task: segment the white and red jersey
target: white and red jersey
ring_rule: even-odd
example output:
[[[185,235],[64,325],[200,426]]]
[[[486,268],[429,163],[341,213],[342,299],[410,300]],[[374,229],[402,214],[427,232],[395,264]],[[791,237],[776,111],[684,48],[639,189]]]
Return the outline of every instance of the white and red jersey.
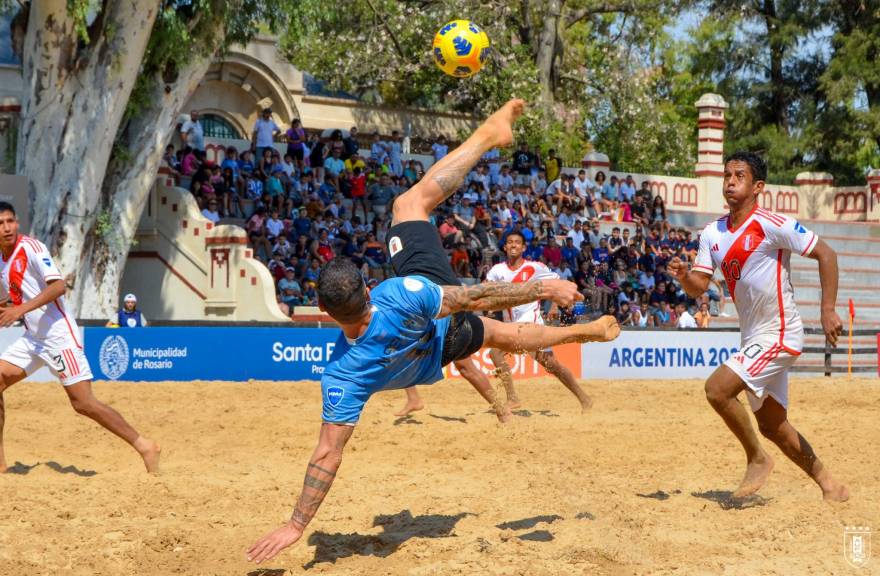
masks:
[[[523,259],[518,268],[512,268],[505,262],[494,265],[487,274],[487,281],[519,283],[544,279],[559,279],[558,274],[554,273],[543,263]],[[505,321],[522,322],[530,322],[543,324],[543,319],[540,313],[540,302],[532,302],[509,309],[503,310],[503,317]]]
[[[34,298],[46,288],[51,280],[64,281],[47,248],[42,242],[24,235],[19,235],[12,253],[8,260],[1,255],[2,273],[0,280],[0,300],[9,299],[13,305],[19,305]],[[83,348],[79,330],[73,317],[66,311],[63,296],[46,305],[26,313],[23,318],[27,334],[50,349]]]
[[[739,315],[743,344],[757,336],[776,335],[779,349],[798,355],[803,348],[803,324],[796,306],[790,276],[790,259],[792,251],[804,257],[812,252],[819,238],[794,219],[756,207],[743,223],[736,229],[729,228],[729,217],[725,216],[709,224],[702,232],[694,270],[712,275],[715,267],[721,268]]]

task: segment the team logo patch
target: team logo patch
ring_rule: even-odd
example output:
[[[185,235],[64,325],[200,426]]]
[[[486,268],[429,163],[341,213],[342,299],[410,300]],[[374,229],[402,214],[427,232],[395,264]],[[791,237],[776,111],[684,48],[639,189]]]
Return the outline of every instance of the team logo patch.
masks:
[[[47,267],[51,267],[52,265],[51,259],[48,257],[44,257],[42,260],[45,266]]]
[[[402,242],[399,237],[393,236],[389,242],[389,250],[392,257],[401,251],[403,247]]]
[[[744,236],[744,240],[743,244],[744,250],[748,251],[752,251],[755,247],[752,241],[752,237],[749,233]]]
[[[122,336],[115,335],[106,337],[101,345],[99,352],[99,365],[101,370],[106,377],[111,380],[115,380],[121,377],[127,370],[129,363],[129,349],[126,341]]]
[[[406,277],[403,282],[404,287],[409,291],[413,292],[417,292],[421,290],[424,286],[422,282],[414,278]]]
[[[334,407],[338,406],[344,396],[344,389],[338,386],[332,386],[327,388],[327,399],[330,405]]]
[[[806,233],[806,228],[797,221],[796,220],[794,227],[797,232],[802,234]]]
[[[763,349],[760,344],[752,344],[743,350],[742,352],[744,356],[750,359],[754,359],[757,355],[761,353]]]

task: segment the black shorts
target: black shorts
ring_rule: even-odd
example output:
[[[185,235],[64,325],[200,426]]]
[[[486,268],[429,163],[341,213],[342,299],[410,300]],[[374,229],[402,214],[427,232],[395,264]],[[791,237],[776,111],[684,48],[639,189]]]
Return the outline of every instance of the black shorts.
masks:
[[[450,266],[448,256],[442,246],[437,228],[427,221],[409,221],[397,224],[391,227],[387,234],[388,246],[394,271],[397,276],[420,275],[441,286],[447,285],[460,286],[461,282]],[[479,317],[469,311],[454,314],[445,338],[442,359],[442,365],[468,357],[482,347],[484,336],[483,324]]]

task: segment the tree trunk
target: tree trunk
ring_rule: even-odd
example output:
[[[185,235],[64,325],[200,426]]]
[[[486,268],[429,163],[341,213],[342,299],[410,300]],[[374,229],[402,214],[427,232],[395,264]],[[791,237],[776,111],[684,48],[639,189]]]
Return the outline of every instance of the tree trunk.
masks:
[[[90,42],[86,45],[78,36],[64,0],[33,0],[23,49],[22,70],[25,87],[23,96],[17,161],[18,171],[28,178],[32,234],[47,244],[64,272],[82,274],[90,262],[88,257],[93,242],[86,240],[93,234],[102,196],[102,186],[109,159],[130,94],[135,83],[159,7],[159,2],[139,0],[104,0],[100,13],[89,29]],[[87,282],[77,282],[78,292],[91,294],[85,301],[80,294],[71,299],[75,313],[89,315],[106,310],[79,307],[105,288]]]
[[[777,16],[775,0],[764,0],[763,15],[767,30],[770,53],[770,73],[771,107],[775,124],[787,134],[789,130],[788,98],[786,93],[787,87],[785,81],[783,69],[786,45],[786,39],[782,36],[781,23]]]
[[[557,52],[556,48],[558,33],[559,19],[562,7],[562,0],[549,0],[544,12],[536,59],[536,65],[538,69],[538,79],[540,87],[540,98],[541,104],[545,111],[549,109],[554,100],[553,85],[553,71]]]
[[[157,174],[164,150],[174,133],[178,114],[207,71],[213,59],[211,55],[197,58],[179,73],[173,85],[163,82],[160,74],[156,75],[150,99],[151,106],[129,121],[115,143],[117,150],[128,150],[123,154],[115,154],[111,160],[104,179],[97,211],[104,215],[110,226],[96,220],[84,240],[81,264],[71,299],[80,312],[80,318],[107,318],[118,306],[119,289],[127,258],[142,213]]]

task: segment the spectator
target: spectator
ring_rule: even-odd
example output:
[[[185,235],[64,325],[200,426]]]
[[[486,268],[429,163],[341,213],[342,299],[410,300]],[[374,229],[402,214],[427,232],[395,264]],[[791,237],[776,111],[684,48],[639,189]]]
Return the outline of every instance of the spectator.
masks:
[[[356,154],[358,154],[360,146],[358,140],[358,130],[356,126],[352,126],[349,131],[349,135],[343,138],[344,147],[342,156],[344,160],[347,160]]]
[[[438,137],[436,142],[432,144],[431,148],[435,163],[440,160],[448,154],[448,147],[445,136],[441,134]]]
[[[544,164],[545,165],[546,177],[547,182],[553,182],[559,177],[562,167],[562,161],[556,154],[556,149],[550,149]]]
[[[658,300],[658,306],[654,313],[654,326],[659,327],[675,327],[675,319],[674,312],[669,307],[669,305],[665,297]]]
[[[129,328],[144,327],[148,326],[147,320],[137,308],[137,298],[134,294],[130,293],[124,297],[123,306],[117,313],[109,318],[105,326],[108,327],[125,327]]]
[[[635,182],[632,175],[627,175],[626,179],[620,183],[619,189],[620,201],[632,202],[636,192],[635,186]]]
[[[202,152],[205,152],[204,131],[199,119],[199,112],[196,110],[191,110],[189,120],[185,121],[181,127],[180,133],[181,139],[189,148]]]
[[[549,267],[559,267],[562,260],[562,253],[555,238],[556,237],[551,237],[543,251],[543,258]]]
[[[709,304],[706,302],[702,302],[700,305],[699,310],[694,317],[696,327],[701,328],[709,328],[711,319],[711,316],[709,310]]]
[[[263,108],[261,115],[257,120],[252,131],[252,148],[259,157],[262,156],[265,150],[274,151],[274,137],[281,134],[281,128],[276,124],[272,118],[272,110],[269,108]]]
[[[256,210],[247,221],[245,226],[250,242],[251,246],[254,251],[254,256],[260,259],[264,262],[268,262],[272,251],[272,246],[267,239],[265,225],[266,221],[265,214],[265,209],[261,207]],[[259,249],[263,248],[263,257],[259,257]]]
[[[289,266],[285,268],[285,276],[278,283],[278,287],[281,301],[292,309],[295,306],[302,304],[302,287],[295,278],[296,268]]]
[[[675,310],[677,318],[677,327],[681,329],[688,329],[697,328],[698,326],[694,316],[691,315],[685,302],[681,301],[676,304]]]
[[[221,221],[221,217],[218,211],[218,202],[216,199],[212,199],[207,202],[206,206],[201,212],[203,216],[216,225]]]
[[[301,172],[304,168],[304,159],[306,136],[299,119],[296,118],[291,121],[291,126],[285,134],[287,145],[287,153],[295,162],[297,171]]]
[[[632,326],[644,328],[648,326],[650,317],[647,303],[639,303],[638,307],[634,308],[632,311]]]
[[[387,211],[388,205],[395,196],[395,191],[392,187],[391,179],[387,174],[383,174],[378,182],[370,186],[369,197],[372,210],[375,216],[384,217]]]
[[[387,154],[390,172],[394,175],[400,177],[403,173],[403,165],[401,156],[402,152],[401,141],[401,137],[398,130],[393,130],[390,139],[386,144]]]

